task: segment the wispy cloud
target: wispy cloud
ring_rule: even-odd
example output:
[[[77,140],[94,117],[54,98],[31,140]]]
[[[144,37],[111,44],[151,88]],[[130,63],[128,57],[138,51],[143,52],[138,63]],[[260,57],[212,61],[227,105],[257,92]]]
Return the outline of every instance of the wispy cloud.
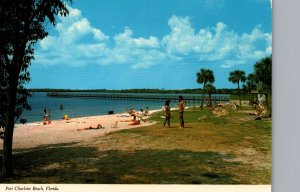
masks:
[[[93,27],[89,20],[83,16],[80,10],[69,7],[70,12],[69,16],[65,18],[61,18],[55,29],[58,34],[48,36],[40,42],[40,46],[37,50],[36,55],[36,63],[47,65],[51,65],[62,64],[70,66],[85,66],[91,64],[113,65],[120,64],[127,65],[134,69],[146,69],[152,66],[171,62],[175,64],[179,61],[181,62],[192,57],[200,61],[222,61],[223,65],[219,67],[229,68],[238,65],[245,64],[247,59],[259,58],[268,55],[272,52],[272,34],[263,32],[260,26],[255,26],[251,32],[242,34],[237,33],[224,23],[220,21],[214,26],[204,28],[197,30],[192,26],[190,17],[179,17],[174,15],[169,19],[168,24],[170,28],[170,33],[165,35],[160,39],[154,36],[146,37],[134,37],[134,31],[128,27],[124,27],[124,31],[111,37],[103,33],[101,29]]]
[[[246,61],[244,60],[226,60],[222,65],[221,63],[221,68],[232,68],[233,66],[242,65],[246,63]]]

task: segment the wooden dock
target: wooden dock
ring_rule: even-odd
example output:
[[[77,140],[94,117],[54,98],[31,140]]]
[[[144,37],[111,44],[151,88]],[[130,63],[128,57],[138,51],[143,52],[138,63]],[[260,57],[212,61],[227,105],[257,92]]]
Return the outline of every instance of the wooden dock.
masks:
[[[146,101],[164,101],[169,100],[174,101],[178,101],[178,97],[180,94],[176,95],[177,94],[141,94],[133,93],[135,94],[123,93],[83,93],[63,92],[51,92],[46,94],[48,97],[57,98],[72,98],[93,99],[114,100],[125,100]],[[182,94],[184,98],[185,102],[201,103],[202,98],[202,94],[196,95],[188,95]],[[212,95],[212,102],[215,103],[224,103],[229,102],[230,98],[230,95]],[[209,101],[209,98],[206,94],[204,97],[204,101],[207,102]]]

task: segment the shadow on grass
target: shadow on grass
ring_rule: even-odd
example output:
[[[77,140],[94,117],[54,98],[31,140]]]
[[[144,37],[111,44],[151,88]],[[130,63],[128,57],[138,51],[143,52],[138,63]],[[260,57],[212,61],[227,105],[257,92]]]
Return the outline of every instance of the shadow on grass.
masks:
[[[133,151],[122,151],[118,150],[100,151],[93,147],[81,147],[66,145],[55,145],[53,146],[43,147],[30,152],[19,153],[14,156],[15,173],[16,175],[13,180],[2,180],[1,183],[77,183],[86,184],[90,183],[105,184],[119,184],[123,183],[132,184],[171,184],[175,183],[180,184],[237,184],[239,179],[227,171],[236,167],[240,166],[240,162],[229,162],[232,156],[222,154],[215,152],[195,152],[183,150],[153,150],[153,149]]]
[[[79,143],[77,142],[67,142],[69,143],[64,143],[52,144],[38,145],[37,147],[27,148],[18,149],[14,149],[13,152],[17,154],[18,153],[24,153],[32,151],[46,149],[51,148],[66,147],[71,146]]]

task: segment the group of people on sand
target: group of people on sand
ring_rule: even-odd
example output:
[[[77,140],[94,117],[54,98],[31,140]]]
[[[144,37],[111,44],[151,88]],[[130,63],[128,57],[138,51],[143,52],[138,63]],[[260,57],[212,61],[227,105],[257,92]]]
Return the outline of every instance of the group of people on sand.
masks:
[[[179,105],[178,103],[179,112],[180,128],[184,128],[184,114],[185,104],[184,100],[182,96],[179,96]],[[171,127],[170,124],[171,114],[170,109],[171,111],[170,105],[171,101],[170,100],[166,100],[164,108],[165,112],[165,117],[164,128],[166,125],[167,124],[169,128]]]
[[[130,121],[132,122],[128,125],[137,125],[141,124],[141,121],[146,121],[143,118],[143,116],[145,116],[149,115],[149,110],[147,106],[145,110],[142,110],[141,108],[140,112],[137,112],[133,109],[135,108],[131,108],[129,112],[129,116],[130,115],[134,118]]]
[[[51,123],[50,118],[50,113],[51,115],[50,110],[49,108],[47,111],[47,107],[45,105],[43,112],[44,113],[43,124],[46,125]],[[63,110],[64,109],[63,104],[60,104],[60,110]],[[65,119],[65,118],[66,117],[62,118]],[[48,113],[46,112],[48,111]]]
[[[146,120],[141,117],[149,115],[149,109],[147,106],[145,110],[140,110],[140,112],[137,112],[133,109],[135,108],[131,108],[129,112],[128,112],[130,116],[134,117],[133,118],[132,120],[126,120],[131,123],[128,125],[137,125],[141,124],[141,121],[145,121]],[[180,128],[184,128],[184,116],[185,104],[184,100],[182,96],[179,96],[179,105],[178,103],[179,112]],[[165,112],[165,117],[164,128],[166,125],[167,124],[169,128],[171,127],[170,123],[171,115],[171,111],[170,105],[171,101],[170,100],[166,100],[164,108]],[[51,122],[47,113],[46,115],[46,108],[45,106],[44,112],[45,114],[43,122],[44,126],[46,124],[50,124]],[[100,124],[95,128],[90,127],[83,129],[79,129],[81,130],[85,130],[96,129],[105,128]]]

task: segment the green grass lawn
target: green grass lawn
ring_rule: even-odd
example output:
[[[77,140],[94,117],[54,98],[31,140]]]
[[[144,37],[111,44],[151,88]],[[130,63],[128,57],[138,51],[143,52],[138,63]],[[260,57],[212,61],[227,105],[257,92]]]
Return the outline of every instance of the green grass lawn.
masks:
[[[245,107],[241,110],[233,110],[228,107],[223,109],[224,113],[214,114],[207,109],[191,108],[185,111],[185,128],[180,130],[179,125],[178,111],[172,111],[171,128],[163,128],[162,112],[156,114],[149,120],[158,122],[153,126],[120,131],[79,143],[68,143],[45,146],[29,149],[20,149],[14,156],[15,178],[10,180],[1,180],[5,183],[93,183],[119,184],[121,183],[132,184],[224,184],[271,184],[271,119],[254,120],[255,116],[250,116],[246,111],[252,109]]]

